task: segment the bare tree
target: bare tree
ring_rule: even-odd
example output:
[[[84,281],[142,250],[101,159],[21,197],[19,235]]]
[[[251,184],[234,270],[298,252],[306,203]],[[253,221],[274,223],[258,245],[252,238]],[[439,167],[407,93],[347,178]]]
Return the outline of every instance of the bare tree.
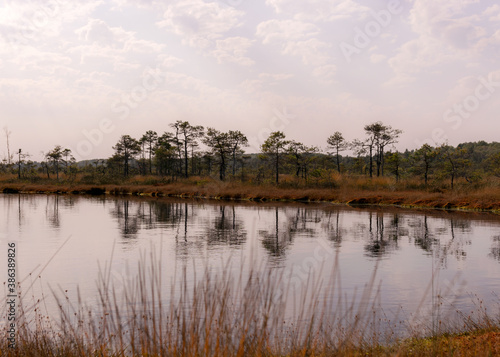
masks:
[[[11,132],[9,131],[7,126],[6,125],[3,129],[5,134],[6,139],[7,155],[7,164],[10,165],[11,165],[12,161],[12,157],[10,153],[10,146],[9,139]]]

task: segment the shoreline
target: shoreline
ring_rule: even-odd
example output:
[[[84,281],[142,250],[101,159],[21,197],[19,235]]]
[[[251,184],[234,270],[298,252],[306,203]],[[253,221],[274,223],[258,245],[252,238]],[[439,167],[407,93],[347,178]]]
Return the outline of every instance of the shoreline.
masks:
[[[224,187],[216,186],[220,190],[215,193],[215,186],[201,187],[195,185],[175,184],[157,186],[153,185],[88,185],[50,184],[38,185],[18,183],[14,184],[0,184],[0,193],[9,194],[38,194],[88,196],[118,196],[133,197],[138,200],[166,197],[193,198],[239,201],[262,202],[310,202],[349,205],[349,203],[334,202],[329,200],[311,200],[322,195],[329,195],[346,198],[358,196],[363,199],[382,200],[378,203],[355,203],[350,205],[397,206],[380,203],[384,200],[401,198],[412,199],[425,195],[427,202],[465,202],[466,194],[454,192],[442,193],[432,193],[420,191],[371,192],[355,191],[348,194],[340,189],[335,190],[321,189],[292,189],[236,185],[228,184]],[[496,355],[500,353],[500,332],[493,318],[483,323],[474,321],[462,331],[454,329],[451,325],[449,330],[445,328],[435,334],[410,336],[392,343],[382,344],[359,341],[355,339],[342,343],[340,349],[329,349],[319,344],[311,350],[312,354],[322,355],[357,356],[369,355],[376,356],[395,356],[408,355],[419,356],[456,354],[468,356]],[[73,354],[68,352],[67,356],[80,355],[94,355],[105,351],[91,344],[83,345],[78,346],[92,352],[83,354],[77,349]],[[34,348],[41,351],[45,345],[28,342],[20,346],[20,351],[28,351]],[[468,199],[476,198],[475,204],[486,203],[479,199],[486,193],[471,192]],[[413,209],[432,209],[441,211],[458,209],[443,207],[414,206]],[[195,193],[210,194],[219,193],[219,197],[194,196]],[[474,210],[460,209],[464,215],[486,210]],[[237,198],[222,196],[231,194],[233,189],[241,195]],[[264,190],[273,188],[277,198],[267,198],[272,194]],[[492,203],[500,201],[496,195],[490,195]],[[293,191],[297,196],[284,200],[284,195],[292,195]],[[273,353],[268,351],[269,356],[282,356],[279,352]],[[245,188],[251,192],[243,192],[251,198],[245,198],[241,192]],[[289,355],[299,354],[302,350],[293,350]],[[300,201],[307,192],[309,199]],[[60,345],[54,344],[53,349],[59,349]],[[75,338],[70,333],[64,337]],[[111,350],[112,344],[105,346]],[[38,337],[44,338],[43,332]],[[162,354],[149,353],[153,356]],[[175,192],[183,193],[176,196]],[[397,205],[406,208],[409,206]],[[500,213],[497,208],[496,213]]]
[[[431,209],[468,211],[475,212],[490,212],[500,214],[500,189],[489,192],[484,192],[480,190],[468,192],[449,191],[445,192],[432,192],[421,190],[390,190],[386,189],[372,190],[351,190],[344,188],[327,189],[323,188],[286,188],[271,186],[257,186],[228,183],[213,182],[201,185],[195,184],[175,183],[156,185],[124,184],[120,185],[110,184],[99,185],[83,184],[39,184],[17,183],[0,183],[0,192],[6,194],[61,194],[98,196],[103,195],[123,196],[130,195],[135,196],[168,197],[191,199],[224,200],[231,201],[328,203],[353,206],[378,206],[399,207],[415,209]]]

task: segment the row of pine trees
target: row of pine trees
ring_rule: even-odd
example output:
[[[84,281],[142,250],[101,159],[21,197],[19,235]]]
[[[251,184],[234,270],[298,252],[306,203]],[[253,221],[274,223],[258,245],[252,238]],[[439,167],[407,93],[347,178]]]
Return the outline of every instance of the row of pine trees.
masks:
[[[58,180],[61,172],[69,179],[74,179],[78,173],[85,173],[88,180],[122,180],[134,175],[148,175],[175,180],[192,176],[211,176],[223,181],[229,178],[233,180],[252,180],[258,183],[269,181],[279,184],[280,178],[284,175],[308,182],[317,183],[334,172],[344,176],[363,175],[370,177],[391,176],[397,180],[418,178],[427,186],[430,182],[448,180],[452,189],[459,178],[468,183],[478,183],[488,177],[500,177],[500,143],[489,143],[484,142],[460,144],[456,147],[444,144],[437,146],[425,144],[416,150],[400,152],[393,149],[403,131],[378,122],[364,126],[364,138],[347,141],[341,132],[335,132],[326,139],[326,150],[322,151],[318,146],[309,146],[297,141],[288,139],[282,131],[272,132],[260,146],[260,152],[247,154],[245,150],[249,145],[247,137],[238,130],[223,132],[211,127],[205,128],[182,120],[169,125],[171,130],[160,134],[150,129],[138,139],[123,134],[113,147],[114,155],[106,160],[90,160],[84,165],[76,163],[71,151],[58,145],[44,154],[44,160],[40,163],[34,163],[20,149],[17,158],[13,155],[3,162],[0,169],[5,172],[17,172],[19,178],[36,179],[41,172],[49,178],[54,177]],[[347,150],[352,155],[343,155]]]

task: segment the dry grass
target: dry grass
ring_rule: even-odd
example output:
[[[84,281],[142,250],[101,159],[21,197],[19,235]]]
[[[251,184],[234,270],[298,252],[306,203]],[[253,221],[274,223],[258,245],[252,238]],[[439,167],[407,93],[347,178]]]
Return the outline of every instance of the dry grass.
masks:
[[[459,182],[454,190],[447,189],[443,186],[427,187],[417,181],[407,181],[397,184],[390,178],[345,177],[335,174],[331,174],[328,181],[323,180],[316,184],[314,182],[306,183],[293,177],[284,176],[280,185],[233,182],[223,182],[211,178],[195,177],[174,182],[166,183],[153,176],[138,176],[130,178],[126,183],[95,185],[48,180],[38,183],[29,183],[17,182],[9,177],[0,177],[0,191],[7,193],[25,192],[30,193],[112,194],[119,195],[140,195],[243,200],[268,201],[272,200],[295,201],[325,201],[352,205],[359,204],[392,205],[411,207],[478,210],[500,211],[500,184],[494,180],[481,186],[472,186],[464,182]]]
[[[375,280],[373,275],[358,303],[348,303],[332,298],[332,305],[321,301],[322,285],[312,277],[305,282],[297,294],[291,293],[290,283],[283,281],[283,276],[270,269],[261,269],[233,274],[229,263],[214,274],[212,269],[207,268],[203,276],[193,282],[184,269],[170,286],[170,295],[166,296],[161,264],[153,255],[147,264],[144,259],[139,263],[137,275],[118,284],[109,280],[109,270],[105,269],[98,278],[99,305],[88,307],[80,301],[75,307],[63,293],[53,293],[60,310],[59,321],[42,315],[43,303],[35,299],[28,307],[24,302],[19,322],[19,330],[16,349],[7,349],[5,328],[0,334],[0,355],[11,356],[292,356],[331,355],[361,347],[376,340],[372,313],[375,309],[376,299],[372,301]],[[333,272],[332,277],[334,285],[337,274]]]
[[[53,294],[60,309],[58,318],[43,315],[44,297],[40,300],[34,297],[30,302],[22,301],[18,323],[17,348],[7,348],[5,328],[0,333],[0,356],[334,356],[423,356],[436,355],[479,356],[494,355],[500,352],[500,333],[495,322],[484,314],[474,321],[470,316],[464,319],[466,333],[457,335],[444,334],[428,338],[415,335],[408,339],[397,341],[390,321],[381,316],[375,269],[360,296],[350,302],[342,298],[337,264],[332,272],[328,293],[328,304],[322,297],[322,284],[311,276],[296,290],[275,270],[261,269],[233,274],[234,268],[228,263],[217,272],[207,268],[202,276],[193,281],[183,269],[170,284],[170,289],[165,289],[161,263],[152,253],[147,261],[144,257],[138,264],[137,274],[118,283],[109,279],[110,271],[106,267],[98,277],[99,304],[87,307],[80,299],[75,307],[62,290]],[[382,341],[394,341],[387,344]]]

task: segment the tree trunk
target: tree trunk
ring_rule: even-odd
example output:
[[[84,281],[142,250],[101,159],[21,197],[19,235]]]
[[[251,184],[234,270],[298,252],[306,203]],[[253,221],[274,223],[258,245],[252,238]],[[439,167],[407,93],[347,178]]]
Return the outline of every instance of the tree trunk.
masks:
[[[21,149],[19,149],[18,156],[18,179],[21,179],[21,151],[22,153]]]
[[[276,175],[275,180],[277,185],[279,182],[279,153],[276,153]]]
[[[185,160],[185,177],[188,178],[188,152],[187,143],[187,139],[185,139],[184,145],[185,157],[184,162]]]
[[[384,176],[384,147],[381,147],[380,152],[381,171],[381,175]]]
[[[425,184],[427,187],[428,181],[428,176],[429,166],[427,162],[425,162],[425,167],[424,178]]]
[[[380,175],[381,163],[381,151],[379,146],[377,146],[376,160],[377,170],[377,177],[381,176]]]
[[[125,156],[124,163],[124,176],[127,177],[128,177],[128,160],[127,156]]]
[[[236,149],[234,149],[233,152],[233,165],[232,170],[233,180],[235,176],[236,160]]]
[[[341,173],[340,164],[339,151],[337,147],[336,159],[337,161],[337,167],[339,175]]]
[[[223,181],[224,181],[225,177],[225,173],[226,167],[224,155],[221,155],[220,173],[220,180]]]
[[[373,146],[371,145],[370,144],[369,151],[370,158],[369,163],[369,173],[371,179],[373,176]]]
[[[151,176],[152,172],[152,147],[150,143],[149,150],[149,173]]]

